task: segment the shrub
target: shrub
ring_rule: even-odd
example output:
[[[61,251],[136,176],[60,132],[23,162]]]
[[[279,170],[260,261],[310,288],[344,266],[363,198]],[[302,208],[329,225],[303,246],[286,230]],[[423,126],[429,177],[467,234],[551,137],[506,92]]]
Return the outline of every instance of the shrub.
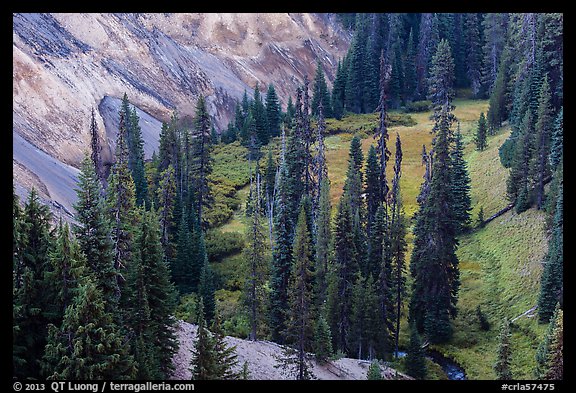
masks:
[[[421,100],[423,101],[418,101],[410,102],[406,105],[405,110],[405,111],[409,113],[420,112],[425,112],[430,110],[432,102],[429,100]]]
[[[221,261],[224,257],[241,252],[244,246],[244,237],[239,232],[223,232],[217,229],[207,230],[205,238],[207,254],[210,261]]]

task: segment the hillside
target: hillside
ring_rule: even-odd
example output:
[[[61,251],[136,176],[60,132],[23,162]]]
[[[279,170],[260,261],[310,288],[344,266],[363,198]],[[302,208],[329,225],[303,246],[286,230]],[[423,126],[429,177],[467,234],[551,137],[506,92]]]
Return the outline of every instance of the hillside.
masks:
[[[95,109],[103,149],[102,156],[109,164],[113,156],[118,120],[118,107],[123,94],[127,93],[131,103],[137,108],[143,135],[146,158],[157,148],[162,121],[168,121],[175,110],[183,117],[192,115],[197,98],[206,95],[208,110],[218,130],[225,127],[234,110],[235,100],[240,100],[245,89],[251,94],[257,81],[263,90],[269,82],[275,85],[283,106],[306,76],[313,77],[317,59],[323,64],[328,79],[333,81],[336,64],[348,48],[350,37],[330,14],[91,14],[13,14],[13,136],[14,184],[19,195],[25,196],[32,186],[38,188],[45,203],[55,202],[71,212],[75,197],[72,188],[74,182],[64,181],[53,173],[62,172],[74,176],[89,141],[90,110]],[[52,163],[48,166],[34,164],[47,159]]]
[[[282,347],[270,341],[250,341],[228,336],[225,340],[228,346],[236,346],[236,351],[238,363],[235,370],[239,372],[246,361],[249,372],[249,379],[258,380],[277,380],[292,379],[288,373],[280,368],[276,368],[277,358],[282,356]],[[330,361],[323,366],[312,360],[312,372],[318,380],[366,380],[366,376],[370,363],[366,361],[360,361],[356,359],[340,358],[341,359]],[[196,337],[197,326],[180,320],[177,328],[177,334],[180,345],[179,350],[174,359],[175,371],[171,379],[182,380],[190,379],[189,368],[193,343]],[[412,378],[385,365],[381,365],[381,369],[384,379],[403,379],[408,380]]]

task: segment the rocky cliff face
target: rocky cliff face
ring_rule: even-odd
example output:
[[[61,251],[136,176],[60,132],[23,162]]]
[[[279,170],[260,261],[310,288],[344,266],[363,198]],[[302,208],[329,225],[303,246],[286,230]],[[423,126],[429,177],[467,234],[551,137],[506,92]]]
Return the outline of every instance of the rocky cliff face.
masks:
[[[232,114],[236,100],[241,98],[245,88],[250,95],[257,81],[264,88],[269,82],[274,84],[284,106],[289,95],[294,96],[296,87],[302,84],[305,75],[313,79],[316,63],[320,59],[329,80],[333,80],[337,63],[349,46],[350,37],[330,14],[13,14],[13,163],[14,185],[19,194],[24,195],[33,185],[39,190],[42,197],[71,211],[75,195],[73,189],[79,164],[89,145],[89,124],[91,108],[96,110],[99,129],[104,145],[103,156],[111,158],[118,122],[117,118],[119,100],[125,92],[139,111],[147,156],[157,147],[161,123],[168,120],[175,109],[181,116],[193,114],[198,95],[206,95],[209,111],[218,130],[224,128]]]

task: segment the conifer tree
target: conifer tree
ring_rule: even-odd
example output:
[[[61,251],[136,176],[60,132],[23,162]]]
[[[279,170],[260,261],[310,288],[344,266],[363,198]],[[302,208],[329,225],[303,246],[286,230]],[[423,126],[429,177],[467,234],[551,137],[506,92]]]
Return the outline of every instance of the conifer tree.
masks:
[[[192,185],[195,191],[196,211],[196,218],[203,228],[205,224],[203,217],[203,209],[209,207],[212,201],[211,191],[208,179],[212,171],[211,143],[210,132],[210,120],[204,96],[200,96],[197,102],[194,123],[194,127],[192,133],[192,150],[191,152],[193,159],[190,172],[192,177]]]
[[[273,84],[269,84],[266,97],[266,113],[267,117],[268,133],[270,137],[275,137],[280,136],[280,123],[282,114],[280,104]]]
[[[125,121],[129,121],[130,125],[128,128],[129,137],[127,138],[129,143],[128,147],[129,149],[128,166],[131,172],[135,187],[136,206],[149,206],[148,187],[146,180],[144,163],[145,159],[144,151],[143,147],[144,143],[142,136],[141,128],[139,124],[139,118],[135,107],[133,107]]]
[[[395,322],[394,332],[395,340],[395,353],[398,354],[401,313],[402,304],[405,291],[405,254],[407,249],[406,234],[406,226],[400,191],[401,165],[403,156],[400,137],[397,133],[394,172],[394,177],[392,183],[392,191],[391,218],[389,234],[391,261],[391,288],[394,292],[395,298],[395,309],[393,321]]]
[[[327,296],[327,289],[328,285],[327,280],[332,242],[331,215],[330,192],[330,183],[327,176],[322,179],[320,189],[318,211],[316,219],[315,265],[315,294],[317,309],[323,311]]]
[[[457,295],[460,283],[459,278],[458,259],[455,252],[457,246],[456,231],[458,223],[453,207],[454,203],[454,193],[451,188],[452,182],[452,175],[448,136],[450,129],[450,122],[448,108],[445,104],[439,116],[438,132],[434,148],[434,156],[432,174],[427,197],[420,206],[414,232],[415,237],[410,268],[413,281],[410,309],[410,321],[415,322],[419,331],[423,331],[431,342],[444,342],[452,336],[452,328],[449,320],[456,315]]]
[[[94,108],[92,108],[91,113],[90,127],[91,145],[91,158],[94,164],[96,172],[98,176],[104,187],[106,186],[106,180],[102,161],[101,152],[102,148],[98,133],[98,129],[95,117]]]
[[[554,123],[554,130],[553,128],[550,144],[550,157],[549,155],[550,166],[552,170],[556,170],[562,161],[563,157],[563,107],[561,107]]]
[[[380,367],[378,360],[374,359],[371,363],[368,369],[367,374],[367,379],[370,380],[383,380]]]
[[[171,246],[172,238],[170,229],[173,224],[174,212],[174,207],[176,195],[176,186],[174,169],[172,165],[169,165],[165,170],[160,173],[159,182],[159,186],[157,190],[158,210],[161,233],[161,241],[164,248],[165,256],[170,259],[173,258],[173,251]]]
[[[48,341],[45,351],[45,358],[54,364],[51,374],[46,378],[58,380],[92,380],[131,379],[135,378],[136,366],[133,356],[128,353],[128,347],[110,313],[106,311],[105,298],[93,280],[92,274],[88,274],[81,282],[73,302],[67,309],[60,329],[50,324]]]
[[[140,336],[144,345],[150,345],[152,352],[151,364],[157,363],[156,368],[149,376],[162,379],[167,378],[172,368],[171,360],[178,347],[175,332],[175,325],[176,321],[173,316],[176,306],[176,292],[174,286],[169,279],[169,270],[162,250],[158,214],[153,208],[149,211],[143,211],[138,235],[135,240],[138,251],[138,260],[134,262],[135,268],[134,277],[137,284],[132,287],[143,286],[136,295],[143,306],[143,310],[148,309],[150,313],[148,325],[140,325]],[[131,314],[138,316],[141,310],[136,307],[136,302],[130,299]]]
[[[261,220],[262,213],[259,172],[256,181],[251,181],[251,198],[249,202],[252,210],[250,230],[247,233],[247,245],[244,250],[246,267],[246,275],[245,300],[249,311],[250,329],[249,339],[253,341],[257,341],[258,326],[261,324],[261,316],[263,312],[264,300],[264,286],[267,272],[266,247],[265,235],[263,229]]]
[[[48,207],[42,204],[34,187],[29,194],[22,213],[18,207],[13,207],[17,223],[15,223],[16,237],[14,241],[15,253],[13,258],[13,303],[15,307],[13,327],[15,356],[19,366],[13,369],[14,376],[21,378],[41,378],[39,363],[43,352],[47,333],[46,326],[50,319],[49,301],[46,297],[46,283],[43,272],[51,270],[50,255],[52,239],[50,232],[50,221],[52,216]],[[18,199],[14,198],[13,203],[17,204]]]
[[[107,312],[116,312],[119,299],[118,272],[114,266],[114,245],[110,236],[111,229],[104,203],[104,199],[100,196],[100,184],[91,159],[86,155],[82,163],[77,192],[78,199],[74,207],[77,213],[76,218],[78,224],[73,225],[73,230],[78,240],[81,250],[87,259],[87,265],[95,275],[97,289],[101,291],[104,298]]]
[[[277,180],[278,184],[278,192],[276,196],[276,213],[275,222],[274,245],[271,270],[270,285],[271,290],[270,299],[270,309],[269,322],[271,330],[271,336],[273,341],[283,343],[286,317],[285,312],[288,308],[288,279],[290,274],[292,263],[292,258],[291,213],[289,210],[289,187],[291,184],[286,159],[286,147],[284,133],[283,134],[283,141]]]
[[[61,324],[67,307],[71,304],[76,293],[78,284],[77,279],[84,273],[85,261],[85,257],[81,254],[78,242],[70,236],[70,232],[68,223],[63,223],[61,218],[56,228],[56,236],[55,241],[49,252],[50,268],[44,272],[45,290],[44,296],[47,301],[47,307],[45,314],[48,320],[57,326]]]
[[[486,119],[483,112],[481,112],[480,117],[478,121],[477,128],[475,136],[475,142],[477,150],[482,151],[486,148],[487,144],[486,142],[487,132],[487,126]]]
[[[197,318],[198,324],[196,336],[192,350],[192,356],[190,365],[191,379],[196,380],[208,380],[217,379],[218,375],[217,371],[218,367],[216,355],[214,348],[214,340],[210,332],[206,326],[206,323],[203,302],[202,298],[200,298],[197,310]]]
[[[419,98],[423,100],[429,90],[428,85],[428,75],[430,62],[438,44],[439,40],[437,21],[434,14],[430,13],[422,13],[419,28],[419,32],[416,59],[416,70],[417,90]]]
[[[494,365],[494,369],[498,380],[509,380],[513,379],[510,368],[511,364],[511,342],[510,321],[505,320],[502,325],[499,337],[499,343],[497,359],[496,363]]]
[[[321,190],[323,181],[328,178],[328,170],[326,160],[326,156],[324,140],[324,135],[326,127],[324,116],[324,108],[322,103],[320,100],[317,115],[317,128],[315,146],[316,150],[316,154],[313,159],[313,176],[315,188],[312,195],[313,225],[313,239],[317,234],[317,221],[319,209]]]
[[[404,87],[404,95],[406,102],[412,102],[415,98],[417,93],[416,89],[417,85],[416,72],[416,51],[415,40],[412,27],[410,30],[406,44],[406,49],[404,75],[405,84]]]
[[[498,74],[499,67],[505,43],[506,35],[506,24],[507,14],[503,13],[486,13],[482,22],[484,34],[483,57],[483,73],[482,71],[484,89],[489,96],[492,93]]]
[[[548,361],[550,350],[550,346],[553,335],[557,322],[559,313],[562,312],[557,302],[553,315],[548,323],[548,327],[543,339],[540,343],[537,350],[535,358],[536,358],[536,366],[534,370],[534,377],[539,380],[544,378],[548,370]]]
[[[294,121],[296,110],[291,96],[289,96],[288,99],[286,110],[284,117],[283,122],[286,128],[291,129],[293,129],[294,125]]]
[[[490,134],[494,134],[496,130],[500,128],[503,122],[508,116],[508,88],[510,65],[511,60],[508,49],[504,49],[496,78],[491,90],[489,104],[489,108],[487,114],[487,120],[490,132]]]
[[[311,349],[313,334],[313,325],[312,321],[313,309],[312,287],[313,281],[312,270],[312,245],[308,229],[307,216],[304,204],[302,204],[300,210],[297,223],[293,247],[294,264],[291,271],[288,291],[289,301],[286,336],[293,347],[284,352],[286,357],[282,362],[286,365],[291,364],[298,380],[308,379],[312,378],[307,351]]]
[[[221,315],[216,311],[211,329],[211,334],[213,335],[216,364],[216,379],[226,380],[241,379],[241,373],[234,371],[238,363],[236,351],[236,346],[228,346],[225,341],[225,337],[221,327]]]
[[[331,99],[330,95],[325,78],[324,72],[321,65],[320,61],[318,61],[312,89],[313,92],[311,105],[312,111],[312,115],[317,117],[318,115],[320,102],[322,105],[323,111],[324,116],[328,118],[332,117],[331,103]]]
[[[319,315],[321,316],[316,320],[314,338],[313,347],[314,345],[314,353],[317,361],[322,364],[326,363],[333,353],[332,344],[332,339],[329,325],[326,319],[323,315]]]
[[[428,97],[432,102],[434,113],[435,124],[433,128],[433,132],[438,132],[440,112],[446,107],[450,122],[454,121],[454,116],[452,112],[454,108],[452,101],[455,95],[454,86],[454,62],[448,40],[442,39],[435,50],[436,51],[432,59],[432,63],[430,71],[430,76],[428,82]]]
[[[258,82],[254,89],[253,101],[250,109],[254,122],[253,132],[256,139],[256,144],[258,149],[262,146],[268,144],[270,138],[268,121],[267,118],[267,111],[262,99]],[[258,161],[259,154],[254,157]]]
[[[541,86],[539,98],[539,105],[537,114],[537,118],[535,126],[536,136],[535,156],[532,165],[534,174],[533,175],[535,186],[535,201],[538,209],[542,209],[545,199],[544,181],[551,173],[549,162],[550,146],[550,141],[553,130],[554,117],[552,112],[550,87],[547,75],[545,75]]]
[[[134,241],[136,228],[138,224],[138,215],[136,210],[135,187],[129,168],[129,148],[127,142],[127,127],[124,112],[120,112],[120,127],[116,144],[116,160],[111,171],[106,197],[107,212],[110,220],[113,246],[113,265],[117,275],[119,291],[117,295],[120,299],[124,286],[124,274],[131,261],[134,250]]]
[[[390,65],[385,62],[383,51],[380,57],[380,97],[378,109],[379,111],[379,119],[378,128],[374,138],[377,139],[377,154],[379,161],[379,168],[380,172],[379,177],[379,199],[381,203],[385,204],[389,189],[388,183],[386,177],[387,162],[391,153],[388,148],[387,145],[389,138],[386,121],[387,117],[387,109],[386,105],[387,97],[387,86],[390,74]]]
[[[351,323],[348,340],[353,351],[352,354],[359,359],[372,359],[375,357],[377,350],[388,349],[388,330],[384,327],[380,326],[381,323],[378,304],[378,295],[376,292],[376,285],[371,274],[366,279],[358,272],[352,289],[351,310]]]
[[[482,52],[478,19],[478,15],[475,13],[466,13],[464,23],[465,40],[466,44],[466,74],[470,83],[473,97],[477,98],[481,96],[482,81],[481,72],[482,68],[481,59]]]
[[[547,380],[563,380],[563,310],[558,308],[555,318],[551,319],[552,329],[549,348],[547,352],[546,370],[544,374],[543,378]]]
[[[331,98],[331,106],[333,111],[333,115],[335,119],[340,119],[344,113],[345,91],[345,80],[346,82],[345,66],[343,65],[341,60],[339,60],[336,75],[334,82],[333,87]]]
[[[351,304],[352,286],[356,273],[359,269],[358,259],[356,245],[354,241],[352,215],[350,203],[348,198],[343,196],[340,201],[336,218],[336,225],[334,235],[335,279],[330,296],[330,327],[335,345],[335,348],[346,353],[352,353],[348,340],[351,322]]]
[[[470,195],[470,179],[467,168],[467,164],[464,158],[464,147],[459,123],[454,138],[454,145],[450,153],[451,159],[451,186],[453,194],[452,198],[453,200],[451,208],[454,213],[454,218],[456,222],[456,235],[463,233],[469,227],[470,221],[471,202]]]
[[[206,254],[205,251],[200,253],[204,255],[204,262],[200,274],[198,286],[198,295],[203,299],[205,306],[204,312],[207,322],[212,322],[216,311],[215,288],[215,275],[213,270],[208,261]],[[204,249],[204,239],[202,234],[201,239],[201,243],[200,247]]]
[[[411,322],[410,333],[410,341],[406,357],[406,372],[408,374],[416,379],[426,379],[427,371],[425,352],[422,346],[421,338],[418,332],[418,330],[415,324]]]
[[[540,290],[538,302],[538,310],[539,320],[542,324],[548,322],[552,316],[557,302],[561,301],[561,296],[563,285],[563,184],[561,180],[556,200],[556,205],[555,209],[551,236],[548,245],[548,251],[544,263],[544,268],[540,282]]]
[[[380,195],[380,168],[376,150],[372,144],[369,149],[366,164],[366,169],[365,186],[364,190],[366,197],[367,217],[367,230],[369,235],[376,211],[381,202]]]

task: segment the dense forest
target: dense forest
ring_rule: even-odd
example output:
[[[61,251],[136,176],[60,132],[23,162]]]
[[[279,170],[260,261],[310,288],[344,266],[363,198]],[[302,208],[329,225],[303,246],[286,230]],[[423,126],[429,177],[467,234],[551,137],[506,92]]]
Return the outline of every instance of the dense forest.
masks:
[[[77,187],[76,215],[70,223],[52,215],[33,189],[24,202],[13,193],[13,377],[24,379],[169,379],[173,370],[172,358],[178,349],[175,326],[184,309],[188,320],[199,326],[190,368],[193,379],[241,379],[248,374],[232,371],[238,362],[233,349],[223,344],[224,331],[231,332],[230,326],[244,323],[243,338],[272,341],[285,347],[280,364],[298,379],[312,379],[311,354],[322,363],[335,356],[390,362],[406,351],[405,372],[416,379],[430,378],[424,347],[453,341],[462,282],[457,251],[462,237],[488,224],[494,217],[472,216],[471,181],[464,154],[464,142],[454,100],[465,91],[468,99],[488,100],[488,110],[478,118],[473,144],[479,153],[487,148],[487,139],[509,126],[511,134],[499,148],[500,163],[510,171],[505,185],[509,205],[501,207],[520,215],[532,208],[546,212],[549,245],[544,259],[536,311],[538,322],[548,329],[536,354],[535,379],[563,379],[563,14],[544,13],[411,13],[407,14],[339,14],[340,22],[353,36],[347,55],[338,62],[334,81],[327,81],[322,65],[289,97],[278,97],[274,85],[255,85],[252,92],[245,91],[226,130],[215,130],[204,97],[197,99],[194,118],[180,116],[177,111],[161,126],[159,150],[145,161],[139,118],[127,95],[123,97],[112,168],[103,167],[96,122],[92,111],[91,145],[87,148]],[[343,186],[336,205],[331,195],[332,175],[327,158],[327,121],[357,114],[375,114],[377,125],[370,130],[371,145],[365,156],[359,135],[350,139]],[[389,128],[420,112],[430,112],[431,144],[422,143],[421,161],[424,168],[414,214],[407,214],[401,182],[405,160],[402,137]],[[241,252],[238,309],[242,321],[227,319],[214,294],[225,285],[213,262],[236,250]],[[493,331],[500,343],[493,368],[497,379],[515,379],[510,366],[510,320],[503,320]],[[220,151],[243,151],[248,174],[243,180],[214,176]],[[218,231],[240,208],[245,213],[246,233]],[[479,307],[478,316],[483,328],[490,329]],[[237,192],[247,186],[245,201]]]

